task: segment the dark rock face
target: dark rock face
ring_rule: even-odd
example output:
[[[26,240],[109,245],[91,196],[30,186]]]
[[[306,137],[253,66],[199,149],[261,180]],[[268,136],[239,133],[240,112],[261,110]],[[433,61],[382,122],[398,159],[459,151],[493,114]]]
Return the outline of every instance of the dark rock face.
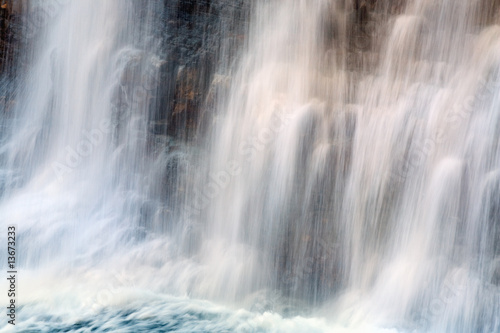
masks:
[[[169,69],[164,78],[171,83],[166,87],[161,88],[163,92],[157,114],[153,114],[152,121],[156,124],[169,124],[164,126],[165,134],[179,138],[190,139],[195,136],[200,118],[214,77],[215,70],[223,70],[228,68],[243,39],[249,7],[248,1],[242,0],[233,1],[225,0],[181,0],[175,1],[165,0],[165,27],[162,35],[163,49],[170,64]],[[157,132],[159,127],[154,125]]]
[[[11,0],[0,0],[0,114],[8,115],[15,102],[13,95],[14,87],[11,83],[15,78],[15,72],[16,64],[20,64],[23,60],[20,53],[20,45],[22,44],[21,31],[23,16],[21,2],[14,2]]]
[[[2,55],[0,59],[0,68],[3,73],[5,64],[7,57],[7,53],[9,44],[9,38],[10,32],[9,34],[10,16],[10,11],[7,3],[0,5],[0,54]]]
[[[324,65],[328,67],[335,63],[338,68],[343,68],[350,72],[357,73],[364,73],[372,71],[380,60],[380,53],[390,30],[391,23],[396,16],[404,13],[407,4],[406,0],[357,0],[335,1],[331,0],[327,5],[322,18],[323,26],[324,47],[325,57],[329,61]]]

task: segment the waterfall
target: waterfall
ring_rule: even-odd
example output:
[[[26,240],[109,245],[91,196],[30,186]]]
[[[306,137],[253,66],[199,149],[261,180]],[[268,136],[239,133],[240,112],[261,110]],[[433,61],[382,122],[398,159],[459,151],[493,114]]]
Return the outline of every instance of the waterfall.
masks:
[[[166,115],[183,113],[172,106],[180,100],[175,80],[188,70],[174,61],[174,53],[162,39],[174,25],[165,13],[183,2],[106,0],[101,2],[54,0],[38,4],[47,20],[23,23],[29,64],[17,69],[14,109],[2,110],[0,142],[0,210],[3,232],[13,225],[17,227],[18,298],[18,328],[45,331],[110,330],[200,332],[500,332],[500,32],[497,1],[438,0],[378,1],[311,0],[253,1],[251,5],[243,46],[235,51],[229,41],[221,44],[200,117],[193,116],[197,134],[187,137],[151,131]],[[1,251],[2,268],[7,271],[7,252]],[[0,331],[13,331],[7,323]]]
[[[158,71],[152,43],[140,39],[149,35],[146,18],[141,22],[139,13],[133,13],[133,5],[129,2],[107,1],[98,8],[89,3],[81,2],[54,1],[49,4],[53,21],[33,38],[31,46],[35,55],[33,68],[22,82],[24,88],[13,116],[4,120],[9,122],[11,135],[2,146],[2,157],[5,174],[3,181],[2,217],[5,222],[20,225],[22,255],[27,265],[41,265],[53,261],[55,253],[61,253],[57,260],[65,256],[64,262],[97,250],[106,243],[119,243],[120,237],[136,224],[141,201],[145,199],[150,184],[146,178],[149,172],[146,137],[147,115],[150,104],[131,83],[140,78],[145,82],[139,88],[148,87],[148,80],[154,79]],[[98,237],[103,237],[103,232],[109,233],[105,238],[89,246]]]

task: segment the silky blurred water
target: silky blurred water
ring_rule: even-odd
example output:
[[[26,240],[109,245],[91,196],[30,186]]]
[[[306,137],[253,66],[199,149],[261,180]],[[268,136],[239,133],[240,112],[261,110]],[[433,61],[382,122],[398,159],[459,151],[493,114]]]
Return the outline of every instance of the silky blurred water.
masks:
[[[218,68],[211,89],[219,90],[207,129],[194,140],[150,137],[149,125],[162,104],[152,97],[159,93],[164,53],[158,41],[158,29],[165,29],[159,12],[165,9],[162,1],[141,2],[110,0],[99,2],[53,0],[46,24],[27,34],[26,52],[31,52],[32,63],[18,76],[15,110],[1,116],[0,156],[0,213],[3,229],[16,224],[18,240],[18,325],[2,327],[1,331],[218,332],[500,332],[500,28],[494,11],[499,9],[492,1],[413,0],[398,8],[369,1],[355,11],[351,3],[339,0],[252,1],[246,40],[232,68]]]

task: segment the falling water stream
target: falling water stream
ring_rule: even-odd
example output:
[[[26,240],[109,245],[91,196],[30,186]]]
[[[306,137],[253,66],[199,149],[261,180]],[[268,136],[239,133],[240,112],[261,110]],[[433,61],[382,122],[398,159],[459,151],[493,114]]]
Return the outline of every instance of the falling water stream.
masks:
[[[500,332],[500,28],[491,12],[493,0],[411,0],[401,12],[381,10],[366,18],[363,10],[353,11],[351,2],[330,0],[253,1],[246,40],[234,67],[217,76],[228,85],[220,92],[207,130],[194,139],[176,143],[174,148],[151,138],[148,127],[160,105],[159,98],[144,98],[161,94],[157,86],[165,65],[156,33],[161,21],[162,1],[139,2],[114,0],[95,2],[53,0],[51,19],[25,47],[34,55],[26,73],[19,76],[16,109],[0,118],[4,131],[0,137],[0,214],[3,236],[8,224],[17,226],[18,248],[17,322],[14,328],[2,314],[0,331],[59,332],[66,331],[179,332]],[[7,304],[7,282],[2,278],[2,304]],[[0,254],[6,272],[6,252]]]

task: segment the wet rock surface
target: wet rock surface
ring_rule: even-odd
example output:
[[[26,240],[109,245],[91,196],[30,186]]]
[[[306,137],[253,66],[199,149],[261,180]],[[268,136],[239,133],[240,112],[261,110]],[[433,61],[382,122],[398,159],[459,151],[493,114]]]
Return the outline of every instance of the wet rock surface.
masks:
[[[171,85],[164,90],[159,108],[160,112],[152,116],[152,126],[157,134],[162,129],[163,133],[177,138],[190,139],[196,136],[198,123],[205,108],[209,92],[213,91],[212,84],[216,70],[221,71],[228,70],[244,40],[244,33],[246,29],[249,6],[248,1],[242,0],[233,1],[221,0],[186,0],[182,1],[165,1],[165,27],[162,34],[163,47],[167,60],[171,65],[166,76]]]
[[[19,59],[20,59],[19,49],[18,45],[21,45],[20,32],[20,23],[22,16],[22,14],[12,1],[1,0],[0,3],[0,114],[8,114],[11,110],[15,102],[13,95],[13,88],[10,83],[14,77],[13,63]]]

